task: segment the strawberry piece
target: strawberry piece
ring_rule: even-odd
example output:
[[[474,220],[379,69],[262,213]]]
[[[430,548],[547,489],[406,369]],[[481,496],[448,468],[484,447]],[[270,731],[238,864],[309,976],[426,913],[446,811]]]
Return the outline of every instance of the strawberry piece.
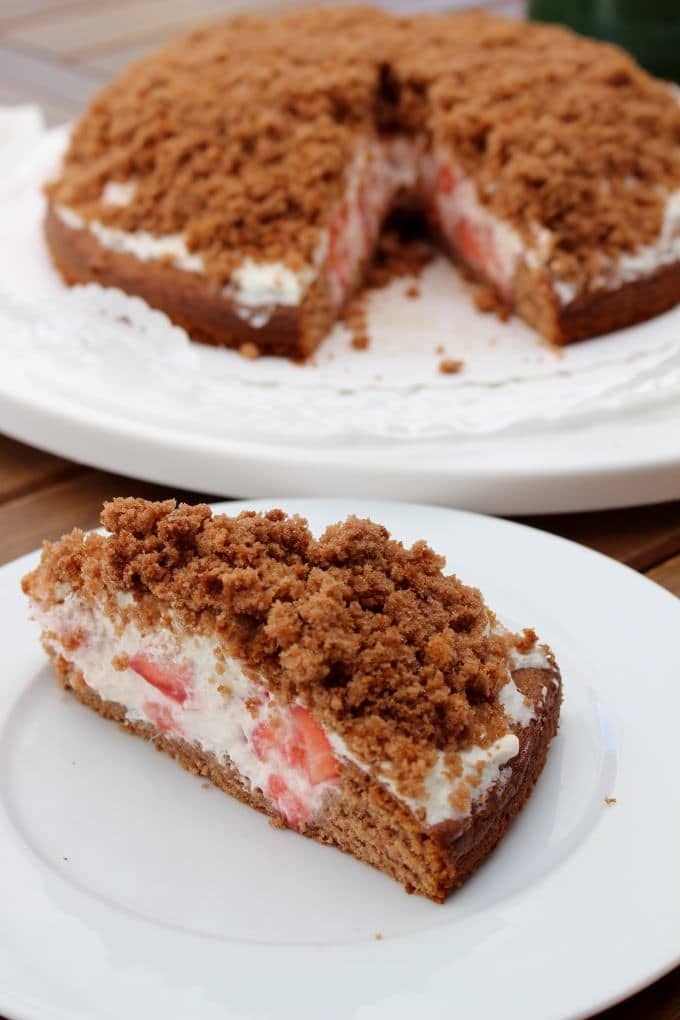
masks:
[[[339,294],[344,301],[345,292],[349,284],[351,274],[349,260],[349,252],[347,238],[347,227],[349,216],[349,207],[345,202],[335,215],[329,225],[329,244],[328,259],[330,267],[336,279]]]
[[[358,205],[364,240],[364,245],[366,252],[372,248],[376,238],[378,222],[378,217],[375,200],[371,192],[370,180],[366,180],[359,189],[358,198]]]
[[[456,184],[456,180],[451,168],[447,166],[444,166],[439,169],[437,176],[437,189],[446,195],[452,194]]]
[[[172,730],[181,731],[181,729],[175,722],[171,709],[167,706],[148,701],[142,705],[142,709],[145,714],[158,729],[165,732]]]
[[[280,775],[274,774],[269,778],[267,792],[275,807],[284,818],[289,826],[297,831],[301,831],[308,817],[308,813],[303,802],[296,794],[292,792]]]
[[[332,747],[322,728],[314,719],[307,709],[298,705],[294,705],[289,709],[287,731],[283,751],[285,759],[292,767],[304,770],[311,785],[333,780],[339,778],[339,764],[333,753]]]
[[[272,727],[262,720],[256,726],[251,735],[251,742],[255,753],[260,761],[267,761],[271,756],[276,747],[276,739]]]
[[[129,667],[146,681],[166,696],[182,706],[189,696],[191,678],[188,670],[184,667],[167,660],[152,660],[142,652],[138,652],[129,659]]]
[[[454,229],[454,237],[456,246],[469,264],[480,271],[486,271],[489,267],[491,253],[489,249],[489,239],[485,232],[472,226],[468,218],[462,217],[456,223]]]

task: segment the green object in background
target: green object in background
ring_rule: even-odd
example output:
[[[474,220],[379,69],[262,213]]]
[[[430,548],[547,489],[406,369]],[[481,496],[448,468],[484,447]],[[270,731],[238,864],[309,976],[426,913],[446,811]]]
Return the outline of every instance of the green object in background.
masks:
[[[680,0],[529,0],[529,17],[536,20],[562,23],[583,34],[610,41],[626,49],[650,72],[660,77],[680,81]]]

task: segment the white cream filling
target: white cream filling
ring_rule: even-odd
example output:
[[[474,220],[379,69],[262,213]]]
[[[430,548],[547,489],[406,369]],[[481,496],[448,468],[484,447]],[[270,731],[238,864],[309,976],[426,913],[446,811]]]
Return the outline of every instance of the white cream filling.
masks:
[[[427,155],[422,158],[421,169],[426,195],[434,196],[434,204],[444,234],[454,247],[460,246],[458,238],[461,222],[467,224],[485,251],[483,262],[463,250],[470,263],[495,284],[504,297],[511,298],[517,265],[523,259],[530,269],[549,273],[554,290],[562,306],[566,306],[578,296],[582,288],[553,274],[547,265],[555,242],[552,232],[538,224],[531,224],[536,243],[528,244],[515,229],[489,212],[479,199],[475,182],[461,173],[442,153],[435,159]],[[659,269],[680,260],[680,188],[668,194],[660,233],[654,244],[642,246],[630,253],[623,253],[608,262],[592,284],[594,288],[613,290],[624,284],[649,277]],[[437,175],[443,167],[455,178],[455,186],[449,194],[437,187]]]
[[[447,240],[462,254],[471,265],[494,283],[505,298],[510,298],[517,266],[521,257],[526,255],[527,245],[516,230],[489,212],[479,199],[475,182],[464,174],[441,153],[434,156],[426,155],[421,158],[421,174],[426,196],[431,196],[439,226]],[[442,176],[448,178],[450,187],[442,187]],[[474,238],[474,242],[468,247],[465,242]]]
[[[123,704],[129,721],[149,723],[213,754],[221,763],[227,756],[252,787],[268,797],[268,784],[273,774],[283,778],[289,790],[303,802],[310,816],[319,811],[325,795],[337,785],[332,781],[311,785],[302,770],[289,768],[280,758],[270,761],[262,761],[253,748],[253,734],[260,723],[267,722],[272,713],[269,702],[263,700],[263,689],[247,677],[235,658],[220,660],[216,654],[218,643],[214,638],[183,633],[181,637],[167,629],[149,635],[141,633],[132,622],[118,635],[109,618],[102,613],[86,610],[73,594],[44,612],[33,604],[33,616],[55,636],[48,639],[84,676],[89,687],[106,700]],[[149,683],[132,668],[115,669],[111,661],[117,656],[132,656],[141,651],[155,661],[170,660],[184,664],[191,674],[190,694],[182,705]],[[73,633],[82,628],[88,637],[76,648],[63,647],[58,635]],[[248,698],[262,702],[255,717],[246,704]],[[159,717],[166,725],[158,727]]]
[[[236,302],[235,311],[255,326],[262,326],[267,322],[276,306],[296,306],[300,304],[310,284],[319,270],[310,267],[296,272],[281,262],[260,263],[246,256],[233,272],[224,294]],[[97,220],[86,220],[71,208],[59,204],[55,211],[65,225],[74,230],[88,229],[103,247],[121,254],[131,255],[141,261],[166,260],[177,269],[197,274],[204,273],[203,257],[188,250],[183,234],[173,234],[158,236],[145,231],[126,232],[120,229],[106,226]],[[109,204],[125,204],[120,201]]]
[[[180,234],[157,236],[145,231],[126,232],[120,229],[106,226],[97,220],[86,220],[72,209],[66,206],[58,205],[55,212],[67,227],[74,230],[86,229],[93,234],[102,246],[118,253],[131,255],[141,261],[168,260],[173,266],[184,271],[195,273],[203,273],[203,262],[201,257],[189,252],[184,239]]]
[[[356,280],[356,275],[362,263],[369,255],[377,241],[383,219],[398,190],[403,187],[414,187],[417,175],[415,147],[404,139],[395,138],[384,142],[375,140],[361,147],[352,165],[346,173],[346,191],[324,233],[327,240],[323,255],[328,254],[327,269],[331,298],[335,307],[340,308],[345,302]]]
[[[321,231],[312,264],[295,271],[281,261],[261,262],[246,255],[236,267],[224,292],[234,303],[234,312],[256,329],[267,324],[277,306],[299,307],[329,253],[328,269],[331,298],[338,309],[345,301],[357,269],[375,243],[383,217],[399,188],[414,190],[419,186],[432,204],[444,235],[509,301],[518,264],[522,258],[533,271],[547,271],[562,307],[576,299],[582,288],[551,273],[547,265],[553,245],[553,233],[534,223],[535,244],[527,244],[516,229],[492,214],[479,199],[476,184],[451,163],[443,151],[433,156],[423,153],[423,140],[397,136],[384,140],[365,143],[346,175],[347,191],[327,229]],[[189,251],[183,234],[157,236],[145,231],[126,232],[80,216],[75,210],[59,204],[55,212],[70,229],[88,229],[103,247],[144,261],[167,260],[177,269],[199,274],[204,272],[203,257]],[[680,260],[680,189],[668,194],[661,231],[656,242],[609,261],[593,282],[596,289],[614,289],[626,283],[649,277],[660,268]],[[124,182],[108,181],[102,192],[102,203],[123,208],[132,201],[138,183],[133,180]],[[442,169],[453,177],[456,185],[448,193],[437,183]],[[476,240],[465,250],[464,230],[469,230]]]
[[[680,188],[670,194],[666,203],[661,231],[657,242],[652,245],[642,246],[633,252],[622,255],[611,264],[611,272],[606,271],[600,283],[606,286],[612,287],[650,275],[663,266],[672,264],[680,259]]]
[[[235,658],[221,658],[219,642],[215,638],[166,628],[151,635],[141,633],[133,622],[118,630],[104,613],[85,608],[75,595],[64,590],[59,593],[64,600],[45,611],[33,603],[33,615],[52,636],[47,639],[82,673],[90,687],[104,699],[123,704],[129,720],[158,725],[159,715],[165,725],[161,727],[212,754],[221,762],[227,756],[252,787],[266,794],[272,775],[282,776],[287,786],[303,803],[311,816],[320,809],[325,796],[336,788],[333,780],[312,785],[301,770],[288,768],[281,759],[262,761],[253,748],[253,732],[277,710],[265,698],[264,689],[246,676]],[[483,799],[492,786],[506,781],[510,771],[503,767],[519,752],[519,740],[513,731],[485,747],[475,745],[458,753],[463,770],[453,779],[446,774],[445,757],[442,751],[425,780],[423,797],[410,799],[399,792],[385,765],[378,781],[415,811],[423,810],[428,825],[467,817],[474,803]],[[120,656],[132,657],[141,650],[154,661],[171,661],[185,666],[191,675],[190,694],[182,704],[151,684],[132,668],[115,669],[111,661]],[[525,702],[510,675],[499,697],[511,724],[525,726],[534,716],[534,709]],[[337,733],[325,731],[335,754],[369,773],[371,768],[354,755]],[[537,645],[528,655],[515,657],[518,664],[550,669],[546,655]],[[83,632],[87,638],[75,647],[63,646],[58,636]],[[255,698],[260,706],[255,717],[245,702]],[[121,609],[132,601],[130,596],[119,596]]]
[[[106,183],[103,189],[100,201],[104,204],[120,207],[124,207],[130,204],[136,191],[137,183],[134,179],[124,182],[110,181]]]
[[[280,261],[259,261],[245,255],[234,270],[223,294],[234,303],[234,312],[256,329],[266,325],[277,306],[298,307],[316,279],[329,251],[332,255],[328,265],[332,300],[338,308],[343,304],[351,287],[356,270],[376,241],[382,219],[399,187],[412,187],[416,178],[415,149],[404,139],[395,139],[385,144],[372,141],[362,147],[346,175],[347,187],[346,193],[328,227],[320,232],[311,265],[295,270]],[[57,205],[55,214],[72,230],[90,230],[102,246],[118,253],[133,256],[141,261],[166,260],[177,269],[198,274],[204,273],[203,257],[189,251],[183,234],[154,235],[146,231],[126,231],[105,225],[97,220],[87,220],[69,206]],[[107,181],[102,192],[102,203],[123,208],[132,201],[137,184],[133,179],[127,182]]]
[[[427,825],[432,826],[445,821],[458,821],[470,815],[473,804],[484,799],[492,787],[499,783],[506,783],[511,771],[502,767],[519,753],[519,738],[513,733],[508,733],[486,747],[475,745],[457,753],[463,770],[453,779],[447,774],[444,753],[440,751],[435,763],[425,778],[423,797],[407,797],[400,792],[395,781],[386,773],[387,765],[380,774],[378,779],[395,797],[408,805],[414,813],[424,812]],[[340,755],[340,738],[333,734],[329,734],[330,743]],[[366,771],[365,766],[345,748],[344,756]]]

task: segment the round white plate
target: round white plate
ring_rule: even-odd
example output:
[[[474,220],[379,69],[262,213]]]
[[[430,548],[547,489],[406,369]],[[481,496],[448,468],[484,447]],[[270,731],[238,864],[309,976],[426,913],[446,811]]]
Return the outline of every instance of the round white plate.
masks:
[[[1,166],[0,209],[5,242],[0,249],[0,333],[3,339],[3,370],[0,376],[0,429],[20,439],[95,466],[177,486],[226,495],[346,495],[417,499],[498,513],[568,511],[654,502],[680,497],[680,307],[641,325],[555,352],[517,318],[504,324],[475,310],[467,285],[443,257],[425,269],[417,301],[406,296],[412,280],[400,280],[372,296],[367,313],[372,342],[368,352],[352,350],[345,327],[337,326],[310,363],[300,367],[280,358],[246,359],[232,351],[191,343],[184,332],[139,300],[110,287],[65,288],[50,262],[42,234],[44,207],[41,185],[57,166],[68,135],[65,129],[41,132],[31,111],[8,111],[1,123],[15,143]],[[465,363],[459,375],[442,375],[438,350]],[[31,155],[17,162],[16,148]]]
[[[395,882],[349,857],[268,825],[265,818],[183,771],[173,762],[81,706],[55,686],[19,589],[19,579],[37,560],[37,553],[0,569],[4,663],[0,708],[0,1012],[15,1020],[117,1020],[123,1017],[163,1017],[167,1020],[410,1020],[414,1017],[521,1020],[562,1020],[589,1015],[655,979],[678,961],[680,821],[676,812],[679,602],[654,584],[602,556],[544,533],[496,519],[422,506],[363,501],[278,499],[226,506],[227,512],[278,505],[307,515],[315,532],[354,511],[382,522],[407,544],[424,536],[463,579],[480,586],[492,607],[512,626],[533,625],[555,649],[566,685],[560,731],[535,791],[499,848],[470,881],[443,906],[406,894]]]

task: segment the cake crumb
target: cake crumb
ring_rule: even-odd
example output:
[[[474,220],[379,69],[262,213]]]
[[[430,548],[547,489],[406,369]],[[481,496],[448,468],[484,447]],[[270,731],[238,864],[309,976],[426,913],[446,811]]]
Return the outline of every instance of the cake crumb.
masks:
[[[260,702],[258,698],[250,697],[245,700],[244,704],[247,710],[254,719],[258,716],[260,709]]]
[[[239,352],[242,356],[250,360],[256,360],[260,355],[260,351],[257,345],[251,341],[246,341],[240,345]]]
[[[373,261],[367,270],[365,289],[382,289],[394,280],[409,276],[418,278],[424,269],[435,257],[435,247],[418,235],[422,230],[422,223],[416,218],[403,213],[395,212],[388,220],[379,238]],[[419,287],[415,281],[409,284],[409,290]]]
[[[459,359],[443,359],[439,362],[438,369],[441,374],[456,374],[460,372],[464,365],[463,361]]]
[[[376,932],[374,937],[375,941],[381,941],[383,940],[383,936],[381,932]]]
[[[438,344],[435,348],[435,353],[439,355],[441,355],[445,354],[445,349],[443,344]]]
[[[354,335],[351,341],[352,348],[356,350],[367,350],[370,344],[370,339],[366,333]]]
[[[418,299],[421,295],[421,290],[417,284],[412,284],[406,289],[405,294],[406,297],[412,299]]]
[[[500,296],[493,286],[489,285],[481,285],[477,290],[474,296],[474,304],[478,311],[485,313],[492,313],[496,315],[500,321],[504,322],[508,320],[511,314],[511,308]]]
[[[607,796],[608,797],[604,797],[604,803],[607,805],[612,805],[617,803],[617,799],[615,797],[611,797]]]
[[[212,784],[211,783],[206,781],[201,784],[201,788],[205,790],[209,790],[210,789]]]

